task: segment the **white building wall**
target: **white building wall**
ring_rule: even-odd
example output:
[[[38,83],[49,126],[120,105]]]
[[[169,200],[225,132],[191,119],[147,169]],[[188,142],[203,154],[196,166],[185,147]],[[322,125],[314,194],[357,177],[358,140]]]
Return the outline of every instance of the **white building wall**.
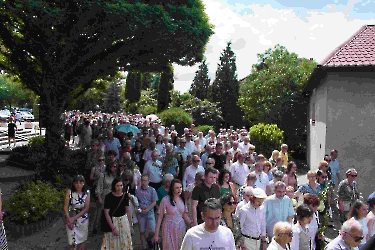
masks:
[[[327,121],[327,131],[326,138],[325,153],[329,153],[330,149],[337,149],[339,153],[338,159],[341,164],[341,179],[346,178],[345,173],[348,168],[355,168],[358,172],[357,180],[360,190],[366,199],[371,192],[375,191],[375,173],[373,169],[375,161],[375,73],[348,73],[334,73],[328,74],[325,85],[321,87],[327,89],[327,107],[326,111]],[[320,115],[324,113],[322,108]]]
[[[310,100],[309,107],[309,114],[310,112],[309,121],[309,155],[308,163],[311,170],[317,170],[318,166],[318,162],[322,160],[325,154],[326,142],[326,115],[327,105],[326,107],[327,99],[327,91],[326,84],[322,84],[319,88],[314,90],[313,96]],[[315,119],[315,123],[313,123],[312,119]]]

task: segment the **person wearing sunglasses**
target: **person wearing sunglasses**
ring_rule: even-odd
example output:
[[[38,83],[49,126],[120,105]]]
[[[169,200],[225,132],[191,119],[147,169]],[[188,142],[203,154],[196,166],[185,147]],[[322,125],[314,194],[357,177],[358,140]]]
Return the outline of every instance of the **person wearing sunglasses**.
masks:
[[[267,250],[279,250],[290,249],[289,245],[292,240],[293,236],[292,227],[290,223],[288,222],[282,222],[280,221],[275,224],[273,228],[273,232],[274,236],[271,241],[271,242],[268,247]]]
[[[337,206],[339,210],[341,223],[342,223],[347,220],[347,216],[352,206],[356,200],[360,198],[360,195],[356,180],[357,178],[357,171],[353,168],[346,170],[346,179],[342,180],[338,186],[338,192]]]
[[[363,235],[363,231],[361,227],[361,224],[356,220],[348,220],[346,221],[345,221],[341,228],[340,233],[337,237],[330,242],[326,247],[325,250],[348,250],[353,249],[359,246],[364,237]]]
[[[239,217],[234,214],[237,203],[235,200],[235,196],[230,192],[228,192],[223,194],[220,198],[220,202],[222,207],[222,216],[220,221],[220,225],[221,225],[228,228],[232,231],[236,245],[238,245],[240,240],[242,237]]]

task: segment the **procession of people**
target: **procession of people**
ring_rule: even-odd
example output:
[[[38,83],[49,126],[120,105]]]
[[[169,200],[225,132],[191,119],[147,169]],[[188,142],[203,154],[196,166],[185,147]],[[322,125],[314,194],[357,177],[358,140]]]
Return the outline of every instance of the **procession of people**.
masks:
[[[87,224],[92,223],[104,233],[101,249],[133,249],[132,234],[135,227],[139,227],[142,249],[153,249],[157,246],[164,250],[217,249],[289,249],[293,250],[346,249],[363,248],[375,232],[374,224],[375,194],[363,201],[358,187],[356,170],[352,167],[346,171],[346,179],[341,179],[338,152],[335,148],[319,162],[318,171],[309,170],[306,183],[300,183],[296,174],[297,163],[290,161],[287,144],[281,144],[279,149],[270,148],[266,155],[256,153],[256,145],[252,145],[249,131],[245,129],[221,129],[217,133],[211,130],[206,134],[196,130],[194,124],[178,133],[173,125],[166,128],[156,116],[126,115],[122,113],[104,114],[99,112],[82,114],[78,111],[64,113],[66,125],[62,134],[68,145],[80,147],[88,150],[88,159],[82,175],[74,177],[72,187],[67,190],[64,210],[69,241],[72,248],[84,249],[84,241],[98,230],[89,233]],[[324,235],[333,211],[339,213],[342,225],[339,235],[327,245]],[[92,199],[97,208],[95,214],[87,214],[87,204]],[[338,208],[331,207],[335,200]]]

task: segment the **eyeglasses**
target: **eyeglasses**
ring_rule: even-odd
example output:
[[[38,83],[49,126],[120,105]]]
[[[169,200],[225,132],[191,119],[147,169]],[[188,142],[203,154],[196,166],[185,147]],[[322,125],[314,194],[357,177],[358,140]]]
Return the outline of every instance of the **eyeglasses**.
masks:
[[[293,237],[293,232],[288,232],[290,233],[281,233],[277,236],[279,236],[283,234],[284,234],[290,237]]]
[[[249,148],[249,150],[256,150],[253,148]]]
[[[186,144],[186,142],[180,142],[180,144]]]
[[[103,162],[105,160],[103,159],[98,159],[98,162]]]
[[[231,205],[235,205],[239,203],[236,202],[227,202],[227,204],[231,206]]]
[[[363,240],[364,238],[364,236],[355,237],[353,236],[349,233],[344,231],[345,233],[349,235],[353,238],[355,242],[359,242]]]
[[[357,175],[349,175],[352,177],[357,177]]]

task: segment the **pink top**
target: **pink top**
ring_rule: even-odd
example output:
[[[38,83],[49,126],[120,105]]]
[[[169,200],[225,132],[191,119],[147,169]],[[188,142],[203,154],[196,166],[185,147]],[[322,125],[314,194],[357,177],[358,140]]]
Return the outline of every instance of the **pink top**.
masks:
[[[297,180],[295,176],[293,174],[291,177],[286,174],[285,174],[282,179],[282,180],[286,185],[287,187],[290,186],[294,187],[295,191],[297,188]]]

